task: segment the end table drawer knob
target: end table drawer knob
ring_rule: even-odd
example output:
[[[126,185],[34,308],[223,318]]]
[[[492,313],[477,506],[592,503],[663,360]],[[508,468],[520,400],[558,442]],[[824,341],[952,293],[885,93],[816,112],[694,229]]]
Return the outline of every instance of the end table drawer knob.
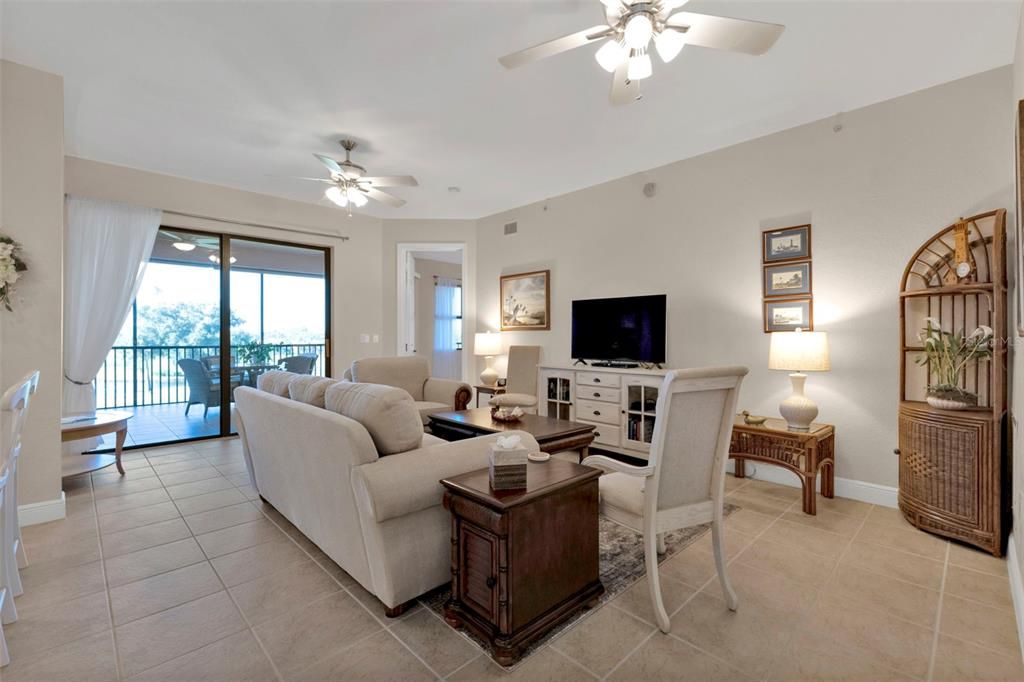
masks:
[[[486,580],[485,582],[487,587],[493,589],[495,586],[497,582],[496,578],[492,576],[489,576]]]

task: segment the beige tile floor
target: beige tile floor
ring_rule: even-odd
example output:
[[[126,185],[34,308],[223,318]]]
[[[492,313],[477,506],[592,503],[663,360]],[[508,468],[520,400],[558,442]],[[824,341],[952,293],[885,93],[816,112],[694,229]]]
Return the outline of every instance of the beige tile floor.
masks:
[[[797,490],[750,480],[728,479],[731,500],[743,508],[727,519],[728,568],[741,599],[739,612],[729,613],[722,601],[706,536],[662,566],[665,597],[674,618],[671,635],[655,630],[643,581],[591,614],[508,676],[430,611],[418,607],[397,621],[383,618],[380,604],[261,501],[248,485],[237,439],[135,452],[127,457],[127,476],[108,471],[78,478],[67,486],[68,519],[26,529],[25,540],[31,564],[23,573],[26,594],[16,600],[21,620],[6,627],[13,663],[0,672],[3,682],[68,680],[245,680],[526,679],[530,680],[793,679],[1024,679],[1004,562],[911,529],[896,511],[847,500],[820,500],[816,518],[800,513]]]

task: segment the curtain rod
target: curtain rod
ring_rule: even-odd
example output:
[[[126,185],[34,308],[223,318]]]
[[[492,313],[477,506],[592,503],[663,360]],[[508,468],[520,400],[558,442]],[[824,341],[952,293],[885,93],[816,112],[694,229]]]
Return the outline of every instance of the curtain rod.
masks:
[[[209,220],[229,224],[267,229],[279,230],[316,236],[336,238],[341,240],[342,242],[349,241],[349,237],[344,235],[334,234],[306,228],[264,224],[246,221],[242,221],[198,214],[169,210],[163,210],[163,213],[176,216],[204,220]]]
[[[308,228],[265,224],[236,220],[205,215],[171,210],[161,209],[162,213],[182,217],[204,220],[209,220],[229,224],[266,229],[278,230],[324,237],[329,237],[339,239],[343,242],[350,241],[349,237],[344,235],[328,233]],[[65,192],[64,197],[66,198],[74,196]]]

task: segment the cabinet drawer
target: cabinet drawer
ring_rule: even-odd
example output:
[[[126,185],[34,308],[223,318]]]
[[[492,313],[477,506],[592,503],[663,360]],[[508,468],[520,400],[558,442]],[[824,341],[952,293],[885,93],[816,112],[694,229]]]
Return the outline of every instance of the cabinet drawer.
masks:
[[[621,444],[621,430],[619,426],[614,426],[604,423],[588,422],[580,419],[580,423],[591,423],[595,425],[594,438],[594,443],[618,448]]]
[[[605,388],[601,386],[589,385],[581,385],[577,387],[577,397],[583,399],[619,404],[621,400],[620,390],[616,388]]]
[[[577,382],[580,386],[589,385],[616,387],[621,386],[620,375],[611,373],[606,374],[602,373],[584,372],[577,372],[576,376]]]
[[[576,410],[576,416],[578,420],[587,420],[593,422],[616,425],[619,424],[621,417],[621,410],[617,404],[606,403],[581,399],[577,401]]]

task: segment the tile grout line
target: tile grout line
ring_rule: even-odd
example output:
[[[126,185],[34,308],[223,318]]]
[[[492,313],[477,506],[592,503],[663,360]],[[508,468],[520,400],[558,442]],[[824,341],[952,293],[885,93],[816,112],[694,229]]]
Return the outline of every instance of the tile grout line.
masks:
[[[727,559],[726,564],[728,566],[735,562],[744,551],[751,546],[779,520],[785,512],[798,502],[795,500],[779,512],[777,516],[772,519],[772,521],[756,534],[748,545],[735,556],[731,559]],[[646,637],[635,647],[613,666],[605,676],[599,679],[606,680],[617,670],[646,643],[660,632],[660,630],[655,623],[654,631]],[[670,620],[696,598],[699,593],[712,582],[718,578],[717,571],[706,580],[673,611],[669,615]],[[691,642],[669,632],[668,635],[718,660],[722,660],[716,656],[695,645]],[[732,493],[745,486],[745,484],[733,490]],[[735,667],[727,663],[730,668],[735,670]],[[729,496],[727,493],[725,501],[728,501]],[[621,607],[614,607],[625,612]],[[725,535],[724,530],[724,520],[723,523],[723,536]],[[690,546],[681,550],[684,551]]]
[[[114,650],[115,673],[118,680],[122,680],[126,678],[121,660],[120,647],[113,613],[112,600],[106,566],[102,534],[99,527],[99,518],[97,502],[91,474],[89,480],[93,506],[93,512],[96,517],[96,524],[97,541],[100,553],[99,563],[103,578],[103,582]]]
[[[934,625],[934,630],[927,674],[926,679],[930,682],[933,680],[934,676],[935,663],[940,636],[940,630],[942,610],[945,599],[945,589],[948,572],[950,555],[950,545],[947,540],[946,546],[945,557],[943,565],[943,572],[940,585],[939,596]]]

